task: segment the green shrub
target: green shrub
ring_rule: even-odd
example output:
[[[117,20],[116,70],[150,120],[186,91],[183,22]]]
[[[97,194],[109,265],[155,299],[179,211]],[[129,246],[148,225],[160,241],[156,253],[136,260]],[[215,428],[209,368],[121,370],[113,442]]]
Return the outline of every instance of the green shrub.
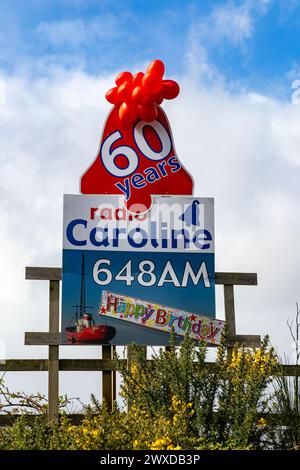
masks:
[[[288,321],[288,325],[294,346],[296,359],[293,378],[284,376],[283,371],[279,368],[279,373],[275,380],[274,387],[274,393],[269,410],[274,413],[274,424],[277,430],[276,438],[273,444],[279,448],[300,450],[300,379],[298,370],[300,359],[300,312],[298,304],[296,304],[297,308],[295,321]]]
[[[182,421],[172,442],[185,448],[197,447],[197,443],[205,443],[214,446],[222,446],[229,442],[236,447],[246,448],[250,446],[257,448],[263,445],[263,431],[266,427],[264,421],[258,418],[259,413],[264,413],[267,409],[266,390],[279,366],[273,349],[268,346],[268,338],[264,339],[259,349],[251,350],[235,345],[232,352],[227,352],[224,342],[218,348],[216,363],[212,367],[205,363],[207,349],[204,344],[197,348],[194,342],[186,337],[179,349],[172,344],[168,351],[161,350],[152,361],[146,361],[143,355],[137,355],[137,362],[133,364],[130,371],[123,369],[124,384],[122,391],[123,396],[131,401],[135,407],[148,413],[154,419],[164,418],[170,421],[176,419],[174,401],[180,403]]]
[[[228,353],[223,343],[218,349],[216,362],[214,366],[205,363],[206,353],[206,345],[197,346],[187,336],[179,348],[175,348],[174,337],[168,351],[162,350],[150,361],[146,361],[144,356],[138,352],[130,370],[120,366],[123,380],[122,395],[130,404],[129,411],[119,409],[116,405],[111,412],[105,404],[101,405],[94,399],[91,405],[86,408],[81,424],[74,426],[64,413],[60,415],[59,420],[48,425],[44,418],[37,418],[33,424],[28,425],[25,416],[20,418],[11,426],[0,429],[0,449],[104,449],[109,450],[120,449],[124,450],[149,449],[157,450],[204,449],[245,449],[264,448],[266,440],[265,436],[270,426],[261,415],[267,407],[266,390],[277,369],[277,362],[273,349],[268,346],[268,339],[264,340],[258,350],[251,350],[236,346]]]

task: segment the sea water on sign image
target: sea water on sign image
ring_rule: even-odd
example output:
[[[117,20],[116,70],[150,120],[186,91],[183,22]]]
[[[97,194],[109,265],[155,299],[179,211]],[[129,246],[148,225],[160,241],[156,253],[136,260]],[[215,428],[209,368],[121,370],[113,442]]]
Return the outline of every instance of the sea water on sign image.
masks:
[[[103,299],[107,293],[139,300],[140,304],[156,305],[158,309],[167,306],[170,321],[173,310],[173,325],[179,340],[183,337],[179,332],[204,332],[207,324],[204,317],[211,320],[215,318],[214,252],[214,208],[213,199],[177,196],[154,196],[150,211],[131,213],[124,206],[123,196],[113,195],[64,195],[62,322],[63,339],[65,344],[129,344],[168,345],[170,329],[150,327],[145,322],[137,321],[133,311],[124,318],[107,314],[103,305]],[[207,332],[207,341],[214,343],[218,335],[211,342]],[[183,330],[183,321],[177,319],[182,316],[185,321]],[[220,329],[223,322],[218,322]]]

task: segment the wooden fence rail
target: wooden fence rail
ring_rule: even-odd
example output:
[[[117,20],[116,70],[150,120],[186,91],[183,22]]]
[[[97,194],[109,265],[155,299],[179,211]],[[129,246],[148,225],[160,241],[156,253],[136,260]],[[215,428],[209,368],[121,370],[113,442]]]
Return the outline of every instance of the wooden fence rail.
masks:
[[[102,359],[59,359],[59,346],[61,342],[61,334],[59,330],[59,306],[60,292],[61,268],[37,267],[27,267],[25,278],[31,280],[48,280],[50,292],[49,297],[49,332],[25,332],[25,345],[48,345],[48,359],[11,359],[0,365],[0,371],[14,372],[21,371],[48,371],[48,421],[56,419],[58,415],[59,377],[59,371],[102,371],[102,396],[110,407],[116,398],[116,373],[118,369],[118,364],[113,358],[114,346],[102,346]],[[232,347],[235,342],[249,346],[259,347],[260,342],[260,335],[240,335],[236,334],[234,294],[234,286],[243,285],[253,286],[257,285],[257,273],[235,273],[217,272],[215,276],[215,283],[224,287],[225,320],[229,331],[228,348]],[[282,375],[291,376],[300,375],[300,366],[288,365],[282,365]],[[129,367],[134,360],[134,348],[127,345],[127,358],[120,361]],[[0,425],[8,423],[10,418],[4,415],[0,415]],[[214,367],[214,363],[206,362],[207,367]],[[140,347],[146,355],[147,347]],[[80,419],[74,415],[74,420]]]
[[[80,371],[111,372],[120,370],[117,361],[111,359],[59,359],[59,371],[69,372],[70,371]],[[29,372],[48,371],[48,359],[12,359],[10,360],[6,360],[5,363],[0,364],[0,372]],[[294,365],[282,364],[280,367],[283,376],[300,376],[300,365]],[[127,366],[127,359],[117,360],[123,366]],[[214,367],[214,362],[206,362],[206,367]],[[198,367],[196,363],[194,367]]]

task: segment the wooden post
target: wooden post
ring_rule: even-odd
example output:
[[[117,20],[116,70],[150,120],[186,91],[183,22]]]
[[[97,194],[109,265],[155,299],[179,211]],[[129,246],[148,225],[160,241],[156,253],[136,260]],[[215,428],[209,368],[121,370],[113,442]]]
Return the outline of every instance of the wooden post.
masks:
[[[113,384],[112,395],[113,403],[115,402],[117,397],[116,392],[116,370],[115,370],[111,372],[112,374],[112,380]],[[114,359],[116,352],[116,346],[112,346],[112,355],[113,359]]]
[[[234,289],[233,285],[224,285],[224,292],[225,314],[225,322],[226,320],[228,339],[229,341],[236,336],[235,310],[234,299]],[[232,346],[227,348],[228,353],[231,357],[232,351]]]
[[[109,409],[112,409],[113,404],[116,399],[116,371],[102,371],[102,400],[105,400],[107,404]],[[111,360],[115,350],[115,346],[104,345],[102,348],[102,359],[107,359]]]
[[[224,285],[224,291],[225,313],[225,320],[227,325],[229,338],[230,337],[232,337],[236,336],[235,310],[234,299],[234,289],[233,285]]]
[[[142,354],[145,359],[147,358],[147,346],[138,346],[134,344],[131,344],[127,346],[127,365],[128,371],[130,371],[132,366],[137,360],[138,355]],[[129,411],[132,405],[131,401],[129,398],[127,402],[127,407],[128,411]]]
[[[48,377],[48,421],[56,420],[58,416],[59,400],[59,345],[50,345],[49,348]],[[51,280],[50,283],[49,317],[49,332],[54,333],[60,332],[59,331],[59,281],[55,280]]]

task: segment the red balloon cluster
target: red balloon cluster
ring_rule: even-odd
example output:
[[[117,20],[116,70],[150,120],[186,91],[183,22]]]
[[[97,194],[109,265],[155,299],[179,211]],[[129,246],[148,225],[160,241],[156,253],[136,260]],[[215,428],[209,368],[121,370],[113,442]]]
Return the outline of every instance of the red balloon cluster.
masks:
[[[119,73],[115,80],[116,87],[110,89],[105,95],[107,100],[112,104],[119,106],[118,114],[121,122],[125,127],[129,125],[139,117],[146,122],[150,122],[156,119],[157,115],[157,105],[160,105],[164,99],[173,99],[177,97],[180,91],[179,86],[175,81],[162,79],[166,68],[161,60],[155,60],[150,63],[145,74],[142,72],[138,72],[134,75],[127,71]]]

